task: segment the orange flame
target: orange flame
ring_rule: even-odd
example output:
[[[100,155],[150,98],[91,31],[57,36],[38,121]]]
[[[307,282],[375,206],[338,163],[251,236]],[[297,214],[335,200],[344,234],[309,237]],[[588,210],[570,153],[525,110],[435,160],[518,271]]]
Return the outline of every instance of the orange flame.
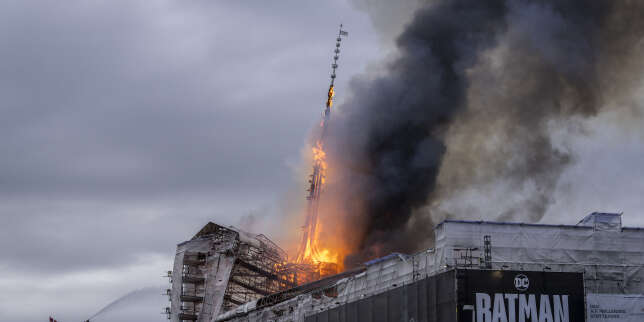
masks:
[[[325,228],[331,228],[332,224],[326,217],[316,217],[316,223],[308,223],[315,227],[313,234],[308,235],[303,251],[298,256],[296,262],[299,264],[307,264],[315,266],[320,276],[335,274],[343,269],[342,263],[344,252],[338,247],[327,245],[326,239],[321,236]],[[320,175],[320,190],[326,182],[326,176],[328,168],[327,157],[322,141],[318,140],[311,148],[312,160]]]
[[[335,95],[334,88],[334,87],[335,86],[331,85],[328,92],[328,97],[326,105],[327,107],[331,108],[333,104],[333,99]]]
[[[309,204],[305,228],[294,264],[302,264],[309,267],[313,267],[320,277],[337,273],[343,270],[343,258],[348,253],[344,242],[337,240],[337,231],[342,228],[340,221],[335,215],[335,220],[329,217],[334,211],[327,212],[334,207],[329,208],[323,203],[318,203],[320,195],[326,183],[327,172],[328,168],[327,155],[323,145],[323,138],[335,94],[333,83],[329,88],[323,119],[320,123],[321,133],[320,137],[311,148],[313,165],[313,172],[311,176],[308,200]]]
[[[325,183],[326,171],[328,167],[328,165],[326,161],[326,153],[323,148],[322,142],[321,141],[317,141],[315,145],[312,147],[313,159],[314,163],[319,166],[319,168],[321,172],[321,183],[323,184]]]
[[[324,247],[320,247],[320,233],[322,226],[318,220],[318,229],[316,232],[315,236],[311,236],[308,241],[303,255],[299,262],[306,263],[318,264],[325,263],[332,263],[341,266],[341,261],[339,252],[333,249]]]

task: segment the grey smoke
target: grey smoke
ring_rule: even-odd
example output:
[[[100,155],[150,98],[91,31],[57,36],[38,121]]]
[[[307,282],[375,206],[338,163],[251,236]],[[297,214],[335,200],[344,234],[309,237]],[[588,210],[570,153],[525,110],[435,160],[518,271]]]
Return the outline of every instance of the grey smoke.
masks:
[[[399,57],[389,64],[382,75],[357,78],[352,83],[352,96],[332,121],[330,152],[336,179],[328,188],[329,197],[339,202],[350,227],[362,227],[352,241],[357,252],[346,260],[350,264],[394,251],[411,252],[425,245],[431,238],[431,226],[439,219],[452,216],[512,220],[538,221],[554,200],[554,189],[563,171],[574,162],[574,152],[567,146],[566,135],[584,132],[580,120],[597,115],[605,109],[620,106],[639,84],[642,67],[637,59],[642,53],[641,39],[644,35],[644,3],[632,1],[545,1],[515,0],[481,1],[436,1],[417,11],[414,18],[397,40]],[[469,208],[467,214],[455,214],[450,211],[468,195],[485,200],[481,205],[498,205],[489,209]]]
[[[368,13],[373,25],[381,39],[387,42],[393,41],[404,29],[406,25],[410,22],[413,17],[413,13],[420,8],[430,2],[430,0],[399,0],[395,1],[371,0],[348,0],[355,8],[362,10]]]

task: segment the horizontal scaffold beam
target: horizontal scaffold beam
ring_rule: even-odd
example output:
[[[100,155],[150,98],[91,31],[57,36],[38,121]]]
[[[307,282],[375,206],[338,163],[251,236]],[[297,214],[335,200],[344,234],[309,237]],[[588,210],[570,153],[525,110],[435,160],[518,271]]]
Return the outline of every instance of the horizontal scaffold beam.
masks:
[[[265,296],[272,293],[270,291],[264,290],[239,280],[231,277],[230,281],[238,285],[254,292],[261,295]]]
[[[182,295],[181,294],[180,299],[182,302],[203,302],[204,298],[200,296],[186,295]]]
[[[203,284],[206,278],[194,275],[183,275],[182,278],[182,282],[187,283],[199,284]]]
[[[193,314],[179,313],[179,320],[183,320],[196,321],[198,317],[196,314]]]
[[[234,304],[239,305],[244,304],[244,302],[233,299],[231,296],[226,295],[224,298],[228,301]]]
[[[235,263],[235,264],[247,269],[262,276],[275,281],[286,284],[290,287],[294,287],[296,285],[295,284],[281,279],[275,274],[271,272],[269,272],[263,269],[249,263],[248,262],[237,259]]]
[[[235,263],[237,265],[238,265],[258,274],[270,279],[278,281],[279,279],[277,275],[271,272],[265,270],[249,263],[245,261],[237,259]]]

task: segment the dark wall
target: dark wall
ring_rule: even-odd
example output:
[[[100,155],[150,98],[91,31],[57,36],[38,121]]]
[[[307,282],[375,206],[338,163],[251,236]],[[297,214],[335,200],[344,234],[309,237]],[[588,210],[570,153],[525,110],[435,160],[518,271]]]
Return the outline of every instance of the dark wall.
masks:
[[[491,322],[496,321],[519,322],[521,313],[525,322],[545,321],[564,322],[585,322],[583,273],[507,271],[493,270],[453,270],[352,302],[306,317],[304,322],[472,322]],[[525,306],[521,307],[520,300],[523,296]],[[530,311],[531,316],[527,316],[525,310]],[[482,300],[477,304],[477,295]]]
[[[456,307],[455,272],[451,271],[420,280],[410,284],[392,289],[383,293],[338,306],[332,309],[306,317],[305,322],[399,322],[403,321],[426,322],[445,322],[456,321]]]

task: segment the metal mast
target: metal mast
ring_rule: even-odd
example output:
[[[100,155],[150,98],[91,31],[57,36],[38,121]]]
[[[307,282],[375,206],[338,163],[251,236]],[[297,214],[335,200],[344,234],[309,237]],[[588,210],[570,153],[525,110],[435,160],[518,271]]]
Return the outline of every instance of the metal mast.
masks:
[[[325,172],[324,174],[325,167],[324,160],[315,157],[313,171],[310,177],[307,199],[308,200],[306,221],[303,230],[302,240],[297,255],[297,263],[312,262],[312,257],[316,257],[318,250],[314,240],[316,236],[318,219],[319,200],[324,180]],[[331,108],[333,104],[334,92],[334,84],[340,51],[342,36],[348,36],[348,32],[342,29],[343,25],[341,23],[336,41],[334,52],[333,61],[331,65],[332,69],[330,77],[330,85],[328,91],[328,95],[325,106],[320,125],[320,133],[314,148],[323,153],[323,145],[330,117]]]

